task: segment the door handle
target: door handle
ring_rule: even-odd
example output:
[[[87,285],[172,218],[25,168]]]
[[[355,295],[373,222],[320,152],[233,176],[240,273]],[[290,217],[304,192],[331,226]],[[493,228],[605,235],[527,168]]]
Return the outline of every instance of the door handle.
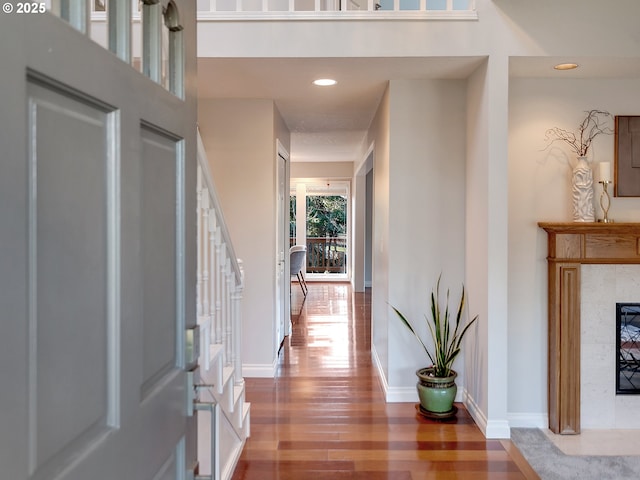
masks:
[[[214,388],[214,384],[203,384],[196,382],[200,382],[199,367],[197,367],[187,372],[187,385],[186,389],[187,395],[187,415],[191,417],[196,409],[195,407],[198,402],[198,397],[201,390]]]

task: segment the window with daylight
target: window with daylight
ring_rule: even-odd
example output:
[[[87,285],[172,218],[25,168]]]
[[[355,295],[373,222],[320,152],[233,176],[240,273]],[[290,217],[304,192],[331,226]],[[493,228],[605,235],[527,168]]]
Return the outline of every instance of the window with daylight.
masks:
[[[307,247],[307,258],[306,271],[308,278],[329,279],[348,279],[349,271],[348,264],[349,258],[349,182],[343,181],[328,181],[319,183],[295,182],[291,194],[290,224],[291,238],[291,245],[304,243]]]

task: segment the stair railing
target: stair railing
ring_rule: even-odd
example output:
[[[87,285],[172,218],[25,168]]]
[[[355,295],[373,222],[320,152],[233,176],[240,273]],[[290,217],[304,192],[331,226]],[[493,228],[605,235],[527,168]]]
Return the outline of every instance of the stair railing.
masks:
[[[233,367],[234,385],[243,384],[241,351],[242,331],[241,304],[244,282],[242,264],[236,257],[210,171],[206,152],[198,130],[197,155],[198,159],[197,184],[197,314],[201,332],[201,345],[204,361],[202,362],[205,369],[210,369],[212,349],[223,348],[224,367]]]
[[[438,2],[429,2],[425,0],[420,0],[406,4],[400,0],[315,0],[311,3],[292,0],[271,1],[267,0],[197,0],[197,7],[199,14],[210,13],[226,15],[255,13],[288,15],[295,14],[303,15],[307,19],[311,18],[314,14],[321,18],[325,15],[334,12],[350,15],[366,13],[374,14],[373,18],[379,18],[389,12],[399,14],[420,14],[445,12],[457,18],[459,14],[476,13],[476,0],[442,0]]]

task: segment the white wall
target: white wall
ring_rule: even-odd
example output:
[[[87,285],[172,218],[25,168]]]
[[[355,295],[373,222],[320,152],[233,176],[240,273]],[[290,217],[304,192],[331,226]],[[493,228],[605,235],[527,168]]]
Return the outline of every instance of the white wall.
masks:
[[[584,111],[594,108],[604,109],[614,114],[628,115],[640,111],[640,99],[637,95],[638,80],[600,79],[596,80],[576,79],[563,80],[516,78],[510,81],[509,136],[509,343],[509,411],[514,424],[546,423],[547,343],[547,241],[545,232],[537,227],[538,221],[571,221],[570,187],[571,175],[568,158],[574,154],[559,142],[554,148],[545,150],[545,129],[556,126],[573,130],[584,117]],[[640,217],[640,198],[613,198],[609,216],[617,221],[638,221]],[[594,165],[601,161],[614,161],[614,136],[596,137],[589,156]],[[517,380],[527,370],[527,383]],[[595,197],[598,199],[601,186],[597,185]],[[601,217],[601,209],[597,206],[596,215]],[[597,181],[598,169],[596,165],[595,176]]]
[[[373,284],[374,320],[374,337],[376,348],[387,352],[386,365],[383,369],[387,400],[392,401],[413,401],[417,399],[415,387],[415,370],[428,364],[428,359],[415,340],[406,331],[388,305],[396,306],[414,321],[424,335],[428,335],[423,317],[429,310],[429,296],[441,271],[443,291],[450,287],[452,299],[459,298],[464,275],[464,170],[465,148],[459,137],[465,137],[465,82],[433,80],[392,80],[389,87],[389,138],[388,175],[381,174],[378,159],[387,156],[376,146],[374,170],[375,187]],[[464,385],[464,368],[461,360],[455,366],[459,373],[459,385]],[[388,204],[380,206],[380,189],[389,191]],[[387,268],[383,279],[380,275],[380,261]],[[414,135],[417,128],[422,134]]]
[[[492,438],[509,437],[509,427],[507,419],[507,328],[508,324],[507,309],[507,256],[508,244],[506,219],[507,209],[507,106],[508,64],[504,58],[498,56],[489,58],[468,80],[468,91],[466,185],[466,254],[465,277],[469,293],[469,308],[479,315],[476,337],[466,341],[467,355],[467,365],[473,373],[469,375],[466,404],[470,412],[487,437]]]
[[[291,162],[291,179],[317,178],[334,178],[351,179],[353,175],[353,162]]]
[[[476,328],[476,338],[465,340],[466,369],[474,374],[468,375],[466,385],[471,405],[475,406],[475,415],[482,415],[485,426],[488,407],[488,331],[489,325],[487,317],[488,307],[488,290],[489,286],[487,281],[488,261],[487,251],[489,238],[488,227],[489,206],[488,189],[488,155],[489,133],[487,120],[489,105],[486,88],[488,68],[486,62],[468,79],[467,92],[467,141],[466,180],[465,275],[465,283],[469,293],[469,308],[480,315]]]
[[[372,352],[373,360],[381,375],[384,390],[388,389],[389,366],[388,329],[388,314],[389,262],[388,253],[389,231],[389,207],[390,197],[389,180],[390,158],[390,93],[388,87],[384,94],[370,128],[368,143],[375,145],[374,158],[374,197],[373,214],[372,289],[371,308]]]
[[[242,304],[243,313],[243,372],[245,376],[274,376],[277,348],[274,337],[276,322],[275,288],[276,162],[276,134],[288,149],[287,133],[272,100],[234,99],[200,100],[198,121],[204,145],[208,156],[213,177],[236,253],[243,262],[245,274],[245,285]],[[274,252],[273,256],[264,252]]]

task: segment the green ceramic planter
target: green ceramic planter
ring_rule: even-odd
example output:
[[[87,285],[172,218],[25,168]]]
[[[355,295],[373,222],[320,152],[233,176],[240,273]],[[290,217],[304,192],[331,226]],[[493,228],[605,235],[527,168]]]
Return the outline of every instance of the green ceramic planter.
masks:
[[[451,376],[447,377],[436,377],[432,375],[433,368],[421,368],[415,372],[419,379],[417,384],[417,388],[421,406],[426,412],[445,413],[452,411],[457,389],[455,382],[457,375],[456,371],[451,371]]]

